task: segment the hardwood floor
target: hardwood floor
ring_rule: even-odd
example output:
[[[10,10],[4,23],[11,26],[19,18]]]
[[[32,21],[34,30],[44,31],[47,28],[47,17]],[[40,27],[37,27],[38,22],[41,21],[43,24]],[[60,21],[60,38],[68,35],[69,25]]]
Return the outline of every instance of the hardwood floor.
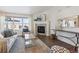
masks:
[[[71,45],[61,41],[57,39],[53,39],[53,38],[40,35],[37,35],[38,39],[39,37],[41,41],[42,40],[50,49],[52,47],[50,46],[57,45],[58,45],[66,48],[70,50],[71,53],[75,53],[76,51],[75,52],[75,47]]]
[[[18,37],[18,38],[11,49],[10,53],[49,53],[50,51],[51,46],[56,45],[58,45],[66,48],[70,50],[71,53],[74,53],[75,51],[75,47],[72,46],[59,40],[53,38],[53,39],[50,37],[49,37],[38,35],[37,37],[40,39],[33,39],[32,42],[33,45],[30,47],[25,47],[25,43],[24,45],[25,39],[21,37]]]

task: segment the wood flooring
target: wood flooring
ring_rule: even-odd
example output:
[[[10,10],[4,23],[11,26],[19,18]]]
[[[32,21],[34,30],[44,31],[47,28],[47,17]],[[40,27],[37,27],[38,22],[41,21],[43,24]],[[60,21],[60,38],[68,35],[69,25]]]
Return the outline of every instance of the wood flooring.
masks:
[[[41,35],[37,35],[37,37],[41,40],[50,48],[52,47],[50,46],[57,45],[58,45],[66,48],[70,50],[71,53],[75,53],[76,51],[75,52],[75,47],[71,45],[61,41],[57,39],[53,39],[53,38]]]
[[[58,39],[45,36],[41,35],[38,35],[37,38],[39,39],[36,39],[32,42],[34,42],[34,46],[30,47],[29,48],[25,47],[24,42],[25,42],[24,38],[20,37],[18,37],[17,41],[16,41],[11,50],[10,53],[49,53],[50,48],[54,45],[58,45],[66,48],[69,50],[70,50],[71,53],[75,53],[76,51],[75,52],[75,47],[66,43],[59,40]]]

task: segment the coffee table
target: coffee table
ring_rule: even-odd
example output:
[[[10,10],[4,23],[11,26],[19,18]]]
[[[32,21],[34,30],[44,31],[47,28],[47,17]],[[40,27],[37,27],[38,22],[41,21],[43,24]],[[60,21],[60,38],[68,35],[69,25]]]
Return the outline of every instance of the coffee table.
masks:
[[[34,39],[36,39],[35,35],[31,33],[26,33],[25,36],[25,47],[30,47],[34,46]]]
[[[25,52],[28,53],[49,53],[50,52],[50,48],[43,42],[38,38],[34,36],[36,35],[31,34],[27,34],[25,38]],[[28,37],[27,38],[27,36],[28,36]]]

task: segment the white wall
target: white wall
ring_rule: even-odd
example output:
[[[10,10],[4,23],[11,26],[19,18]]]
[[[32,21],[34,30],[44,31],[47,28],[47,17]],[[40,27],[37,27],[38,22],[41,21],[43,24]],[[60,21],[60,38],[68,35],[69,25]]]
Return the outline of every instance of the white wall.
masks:
[[[50,10],[47,10],[41,13],[38,13],[33,15],[33,19],[42,14],[46,14],[46,20],[50,22],[50,32],[51,34],[55,32],[51,31],[51,29],[55,29],[56,22],[57,16],[57,11],[55,9],[54,11],[52,7]]]
[[[79,15],[79,7],[77,6],[73,6],[75,7],[67,7],[64,9],[60,11],[62,12],[59,12],[59,17],[63,17],[72,16]]]

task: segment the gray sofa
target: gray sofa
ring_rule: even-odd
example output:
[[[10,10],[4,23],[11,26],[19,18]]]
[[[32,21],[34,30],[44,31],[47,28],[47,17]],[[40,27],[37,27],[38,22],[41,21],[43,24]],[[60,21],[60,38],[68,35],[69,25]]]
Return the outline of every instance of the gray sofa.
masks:
[[[2,31],[2,36],[3,34],[4,38],[7,42],[7,51],[8,53],[16,40],[17,36],[17,33],[16,33],[12,30],[9,29],[7,30]]]

